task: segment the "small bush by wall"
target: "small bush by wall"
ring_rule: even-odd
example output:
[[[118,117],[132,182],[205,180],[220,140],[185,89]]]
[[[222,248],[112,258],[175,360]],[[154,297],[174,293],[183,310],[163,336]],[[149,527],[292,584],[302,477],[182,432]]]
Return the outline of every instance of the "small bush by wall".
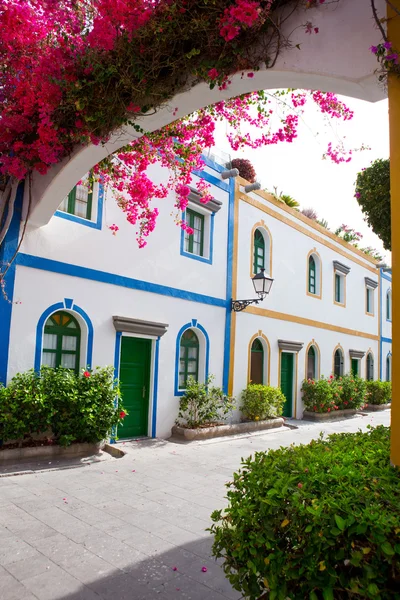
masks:
[[[377,380],[375,381],[368,381],[366,384],[366,403],[376,405],[386,404],[390,403],[392,398],[392,386],[391,382]]]
[[[249,384],[243,392],[241,396],[242,402],[240,409],[244,417],[251,420],[260,420],[277,417],[281,415],[286,398],[280,389],[275,387],[258,384]]]
[[[209,424],[219,423],[225,419],[232,411],[234,407],[234,399],[225,396],[221,388],[210,385],[214,379],[214,375],[210,375],[205,383],[198,382],[190,375],[187,381],[185,394],[180,399],[178,418],[175,424],[190,428],[197,428]]]
[[[331,376],[327,379],[322,376],[319,380],[311,379],[304,380],[302,384],[302,397],[305,410],[312,412],[323,413],[346,409],[358,409],[365,403],[366,395],[366,381],[360,378],[352,375],[345,375],[338,378]]]
[[[119,390],[114,381],[114,367],[99,368],[95,371],[84,371],[78,375],[68,369],[43,367],[39,374],[32,370],[15,376],[6,388],[0,387],[0,437],[3,441],[28,439],[34,435],[51,432],[57,442],[64,446],[76,442],[96,442],[105,439],[113,427],[119,423],[125,413],[119,401],[119,407],[115,406],[115,399],[119,397]]]
[[[336,434],[305,445],[258,453],[242,462],[242,467],[228,486],[228,509],[213,512],[211,532],[215,535],[213,554],[224,559],[224,570],[233,587],[249,600],[286,600],[355,600],[363,598],[371,600],[392,600],[398,597],[400,577],[400,472],[390,466],[390,429],[381,426],[366,432]]]

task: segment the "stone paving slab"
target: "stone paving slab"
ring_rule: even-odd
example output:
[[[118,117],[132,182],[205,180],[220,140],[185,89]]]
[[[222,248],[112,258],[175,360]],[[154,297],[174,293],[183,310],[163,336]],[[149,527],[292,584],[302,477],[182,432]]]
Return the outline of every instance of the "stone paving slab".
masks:
[[[321,430],[327,433],[365,429],[367,425],[389,424],[390,412],[386,411],[325,424],[296,422],[297,429],[282,428],[278,431],[182,444],[177,444],[162,440],[118,443],[127,454],[121,459],[112,458],[78,469],[56,470],[52,467],[16,476],[0,478],[0,600],[239,600],[240,594],[233,590],[222,572],[221,561],[215,561],[211,555],[212,540],[208,532],[211,512],[226,505],[226,483],[240,466],[240,459],[256,452],[294,443],[307,443],[318,436]]]

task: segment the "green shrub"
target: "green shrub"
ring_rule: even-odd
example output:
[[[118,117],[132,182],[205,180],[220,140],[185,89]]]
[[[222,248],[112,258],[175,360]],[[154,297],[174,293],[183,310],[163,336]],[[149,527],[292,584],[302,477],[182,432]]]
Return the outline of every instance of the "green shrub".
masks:
[[[341,408],[352,408],[357,409],[365,404],[366,388],[366,381],[359,377],[350,374],[338,378],[336,381],[338,386],[340,397],[340,402]]]
[[[376,405],[387,404],[391,402],[392,394],[392,386],[391,382],[377,380],[375,381],[368,381],[366,384],[367,391],[366,398],[366,403]]]
[[[224,559],[224,570],[234,588],[250,600],[262,599],[271,600],[354,600],[358,599],[389,600],[399,599],[400,564],[400,472],[390,466],[390,448],[389,429],[382,426],[366,432],[336,434],[304,445],[259,453],[242,462],[242,468],[228,485],[228,509],[212,513],[213,524],[210,530],[215,536],[213,554]]]
[[[305,410],[313,412],[322,413],[339,410],[339,395],[336,383],[332,375],[328,380],[322,376],[320,380],[308,379],[303,381],[301,391],[302,389],[302,397],[305,409]]]
[[[280,389],[275,387],[258,384],[249,384],[245,390],[241,393],[242,404],[240,409],[244,417],[251,420],[259,420],[277,417],[281,415],[286,398]]]
[[[0,437],[5,443],[9,440],[20,440],[34,435],[51,431],[57,441],[62,445],[68,445],[75,441],[80,442],[95,442],[103,440],[114,426],[122,421],[120,414],[123,410],[122,406],[117,407],[115,400],[120,397],[119,388],[115,384],[113,377],[114,367],[99,368],[95,371],[84,371],[78,375],[69,369],[42,367],[39,375],[32,370],[22,374],[17,374],[10,382],[7,388],[0,388]]]
[[[15,375],[9,384],[7,388],[2,387],[0,395],[0,421],[1,425],[0,436],[3,440],[14,440],[21,439],[45,432],[50,428],[52,414],[50,400],[42,391],[40,378],[34,370],[30,370],[24,373]]]
[[[363,406],[366,400],[366,381],[360,378],[352,375],[345,375],[335,379],[332,375],[327,379],[322,376],[319,380],[310,379],[304,380],[302,384],[303,402],[306,410],[313,412],[322,413],[345,409],[358,409]]]
[[[205,383],[200,383],[190,376],[187,381],[185,394],[180,399],[178,418],[176,424],[186,426],[190,428],[194,428],[208,424],[222,421],[231,413],[234,407],[234,400],[225,396],[221,388],[210,386],[215,376],[210,375]]]

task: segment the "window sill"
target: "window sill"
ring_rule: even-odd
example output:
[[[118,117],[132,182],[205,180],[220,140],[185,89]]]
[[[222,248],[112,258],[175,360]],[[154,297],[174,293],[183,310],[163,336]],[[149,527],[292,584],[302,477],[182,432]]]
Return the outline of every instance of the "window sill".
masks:
[[[201,256],[182,250],[181,253],[182,256],[193,259],[206,264],[212,264],[212,258],[208,258]]]
[[[73,222],[92,228],[97,229],[101,229],[101,222],[97,221],[98,222],[91,221],[82,217],[79,217],[75,215],[61,211],[57,210],[54,214],[54,216],[56,216],[72,222]]]
[[[366,311],[365,314],[368,316],[374,317],[375,316],[374,313],[371,313]]]
[[[322,299],[322,295],[313,294],[313,293],[307,291],[306,294],[310,297],[321,300]]]
[[[345,308],[346,306],[346,304],[345,303],[341,303],[341,302],[334,301],[334,305],[338,305],[337,306]]]

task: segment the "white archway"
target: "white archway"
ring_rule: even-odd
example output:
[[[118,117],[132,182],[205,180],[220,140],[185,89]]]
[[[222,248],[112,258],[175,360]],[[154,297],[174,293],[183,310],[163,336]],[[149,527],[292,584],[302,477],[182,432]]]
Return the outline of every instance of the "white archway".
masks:
[[[285,24],[283,36],[295,30],[290,36],[292,47],[283,49],[273,69],[261,68],[252,79],[238,74],[232,77],[232,82],[226,91],[210,90],[206,84],[200,84],[179,94],[167,105],[151,116],[143,118],[137,122],[147,131],[154,131],[173,121],[209,104],[255,90],[285,88],[319,89],[370,101],[381,100],[385,94],[383,86],[379,85],[375,72],[377,65],[376,58],[368,50],[369,45],[379,43],[381,35],[376,28],[372,17],[370,3],[363,0],[354,0],[350,2],[328,3],[308,12],[297,10]],[[48,222],[71,187],[96,164],[110,154],[138,136],[137,132],[130,126],[112,135],[107,143],[76,148],[72,154],[50,170],[45,176],[34,174],[32,190],[32,203],[29,222],[38,228]],[[302,26],[307,16],[319,30],[319,34],[307,35]],[[375,4],[380,15],[386,16],[386,0],[376,0]]]

